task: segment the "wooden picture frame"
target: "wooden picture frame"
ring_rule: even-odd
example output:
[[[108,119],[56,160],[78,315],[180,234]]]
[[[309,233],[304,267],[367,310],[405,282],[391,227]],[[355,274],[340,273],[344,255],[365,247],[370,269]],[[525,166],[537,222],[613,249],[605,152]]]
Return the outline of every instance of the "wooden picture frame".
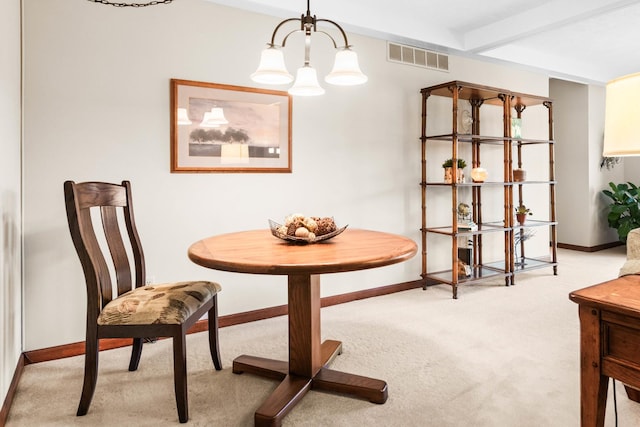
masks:
[[[292,167],[291,145],[292,98],[287,92],[185,80],[170,79],[171,91],[171,173],[242,172],[291,173]]]

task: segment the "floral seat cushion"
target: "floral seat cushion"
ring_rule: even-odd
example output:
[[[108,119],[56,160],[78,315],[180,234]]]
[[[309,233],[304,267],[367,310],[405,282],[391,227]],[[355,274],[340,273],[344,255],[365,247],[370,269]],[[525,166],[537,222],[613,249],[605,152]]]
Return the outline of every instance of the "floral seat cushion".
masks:
[[[98,318],[98,325],[115,325],[181,324],[199,308],[221,290],[220,284],[207,281],[186,281],[167,284],[152,285],[136,288],[109,302],[103,309]]]

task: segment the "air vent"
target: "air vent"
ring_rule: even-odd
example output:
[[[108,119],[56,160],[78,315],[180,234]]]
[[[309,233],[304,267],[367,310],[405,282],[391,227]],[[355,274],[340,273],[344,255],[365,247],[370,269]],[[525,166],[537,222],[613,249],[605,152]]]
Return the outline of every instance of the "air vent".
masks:
[[[442,71],[448,71],[448,55],[409,46],[388,42],[388,61],[412,65]]]

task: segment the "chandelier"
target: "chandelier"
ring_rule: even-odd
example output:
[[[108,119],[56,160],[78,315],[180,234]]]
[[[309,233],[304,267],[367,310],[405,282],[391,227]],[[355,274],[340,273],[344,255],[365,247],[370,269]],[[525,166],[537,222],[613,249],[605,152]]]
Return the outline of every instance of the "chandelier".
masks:
[[[295,82],[288,91],[291,95],[311,96],[324,94],[325,90],[319,85],[316,71],[310,64],[311,34],[323,34],[331,40],[335,49],[337,50],[332,71],[324,78],[327,83],[346,86],[362,84],[367,81],[367,76],[363,74],[359,67],[356,51],[351,50],[345,31],[336,23],[327,19],[317,19],[315,15],[311,16],[309,4],[310,0],[307,0],[307,13],[299,18],[285,19],[276,26],[270,41],[262,52],[258,68],[251,76],[252,80],[258,83],[279,85],[291,83],[294,79],[292,75],[287,71],[284,61],[284,55],[281,49],[285,47],[288,37],[295,33],[304,32],[305,36],[305,48],[304,65],[297,70]],[[344,42],[344,46],[339,46],[335,39],[328,33],[317,27],[317,23],[326,23],[335,27],[340,33]],[[283,37],[281,45],[276,45],[276,38],[278,31],[286,25],[296,21],[300,22],[300,27],[289,32]]]

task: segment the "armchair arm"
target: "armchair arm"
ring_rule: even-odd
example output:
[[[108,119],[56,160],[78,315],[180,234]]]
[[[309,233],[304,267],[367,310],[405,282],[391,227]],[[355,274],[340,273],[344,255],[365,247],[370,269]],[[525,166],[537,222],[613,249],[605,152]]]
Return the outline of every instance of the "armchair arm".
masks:
[[[640,227],[632,230],[628,233],[626,245],[627,245],[627,260],[621,269],[619,275],[620,277],[633,274],[640,274]]]

